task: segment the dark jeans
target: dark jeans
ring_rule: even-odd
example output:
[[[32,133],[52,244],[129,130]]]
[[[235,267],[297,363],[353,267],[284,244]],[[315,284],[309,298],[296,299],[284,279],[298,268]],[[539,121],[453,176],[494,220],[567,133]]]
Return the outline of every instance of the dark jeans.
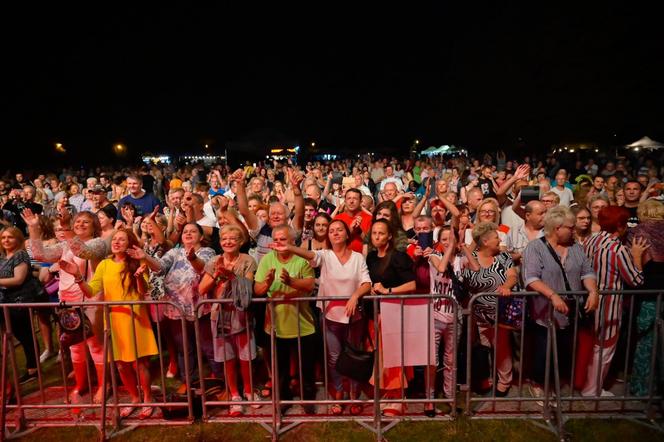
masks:
[[[199,344],[204,356],[208,363],[213,374],[218,378],[222,378],[223,374],[222,363],[214,361],[214,352],[211,332],[210,315],[208,314],[199,318]],[[194,323],[193,321],[185,321],[187,334],[187,355],[189,366],[189,377],[193,381],[199,378],[196,338]],[[181,382],[186,382],[185,372],[184,347],[184,339],[181,321],[164,318],[175,342],[178,352],[178,364]]]
[[[25,355],[27,369],[37,369],[37,363],[30,320],[29,310],[26,308],[11,308],[9,314],[11,323],[12,333],[22,345]],[[4,323],[4,313],[0,310],[0,323]]]
[[[276,346],[279,377],[279,391],[281,400],[292,400],[293,396],[290,389],[290,365],[291,355],[296,358],[298,354],[298,338],[275,338]],[[301,358],[302,363],[301,370],[303,385],[304,400],[311,400],[315,399],[316,392],[315,381],[315,358],[311,356],[316,354],[316,348],[317,338],[315,334],[301,337],[301,349],[302,353]]]
[[[532,326],[534,346],[534,357],[532,363],[532,380],[541,385],[544,385],[546,365],[547,335],[547,328],[538,324]],[[561,377],[568,378],[571,365],[573,344],[573,326],[570,326],[565,329],[555,329],[557,343],[558,365],[558,373]],[[550,357],[550,389],[553,389],[554,385],[553,377],[554,373],[554,360],[553,353]]]

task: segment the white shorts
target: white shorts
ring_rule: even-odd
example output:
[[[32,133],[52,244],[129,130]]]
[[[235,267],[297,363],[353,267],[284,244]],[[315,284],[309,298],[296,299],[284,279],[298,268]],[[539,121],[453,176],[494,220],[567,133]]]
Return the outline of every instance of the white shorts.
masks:
[[[214,358],[215,362],[223,362],[232,360],[239,356],[239,360],[246,361],[253,360],[256,356],[256,346],[253,331],[249,331],[249,337],[246,329],[241,332],[221,337],[213,338]]]

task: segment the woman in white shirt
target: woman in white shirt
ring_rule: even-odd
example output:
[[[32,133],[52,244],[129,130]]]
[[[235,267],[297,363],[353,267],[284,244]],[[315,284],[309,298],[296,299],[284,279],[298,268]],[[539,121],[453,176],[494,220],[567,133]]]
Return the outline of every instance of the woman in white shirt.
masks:
[[[310,261],[312,267],[320,267],[320,284],[318,297],[328,297],[351,298],[337,301],[319,301],[318,305],[323,311],[324,316],[323,323],[324,336],[326,340],[328,373],[332,384],[330,389],[333,393],[335,400],[343,400],[343,376],[336,371],[337,360],[347,340],[356,341],[365,321],[358,321],[360,315],[357,308],[360,298],[370,292],[371,281],[366,263],[362,254],[352,251],[349,247],[351,237],[349,227],[342,220],[334,220],[329,224],[328,235],[332,249],[311,251],[291,245],[277,246],[273,244],[272,248],[279,251],[289,251]],[[339,415],[344,411],[340,404],[335,404],[330,407],[331,414]],[[362,412],[361,404],[353,404],[350,408],[351,414],[356,415]],[[355,399],[357,394],[357,382],[351,381],[351,399]]]

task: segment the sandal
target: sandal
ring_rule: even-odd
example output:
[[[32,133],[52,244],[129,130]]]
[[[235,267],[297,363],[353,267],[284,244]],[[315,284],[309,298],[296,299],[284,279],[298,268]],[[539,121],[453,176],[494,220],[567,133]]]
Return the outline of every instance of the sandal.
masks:
[[[436,411],[437,411],[434,404],[432,403],[426,403],[424,406],[424,415],[428,417],[433,418],[436,416]]]
[[[382,412],[384,416],[401,416],[403,413],[403,408],[402,404],[398,403],[388,403],[384,408]]]
[[[138,418],[142,420],[147,419],[147,418],[151,417],[154,411],[154,407],[149,406],[145,406],[143,407],[142,407],[138,415]]]
[[[363,410],[363,405],[361,404],[351,404],[350,408],[349,409],[350,414],[354,416],[357,416],[361,414]]]
[[[73,390],[70,394],[69,398],[69,402],[74,405],[80,404],[84,401],[83,400],[78,390]],[[82,409],[77,407],[75,408],[71,408],[72,413],[75,415],[79,415],[82,413]]]
[[[267,399],[271,397],[272,393],[272,382],[268,380],[260,390],[260,396],[265,399]]]
[[[337,416],[342,414],[343,413],[343,409],[341,405],[339,404],[335,404],[331,405],[329,410],[331,414]]]
[[[120,418],[126,418],[128,417],[135,411],[136,407],[134,406],[128,406],[126,407],[122,407],[120,410]]]

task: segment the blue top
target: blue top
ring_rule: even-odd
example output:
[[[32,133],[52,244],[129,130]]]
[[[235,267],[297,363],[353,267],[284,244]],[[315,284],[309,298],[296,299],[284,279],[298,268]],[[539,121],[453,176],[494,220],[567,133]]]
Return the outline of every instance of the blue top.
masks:
[[[157,205],[161,206],[161,202],[151,193],[145,193],[143,196],[137,199],[130,195],[125,196],[120,200],[118,204],[118,209],[122,208],[125,203],[128,202],[132,203],[137,209],[136,216],[144,216],[151,213]],[[122,218],[121,212],[119,209],[118,211],[117,219],[121,220]]]

